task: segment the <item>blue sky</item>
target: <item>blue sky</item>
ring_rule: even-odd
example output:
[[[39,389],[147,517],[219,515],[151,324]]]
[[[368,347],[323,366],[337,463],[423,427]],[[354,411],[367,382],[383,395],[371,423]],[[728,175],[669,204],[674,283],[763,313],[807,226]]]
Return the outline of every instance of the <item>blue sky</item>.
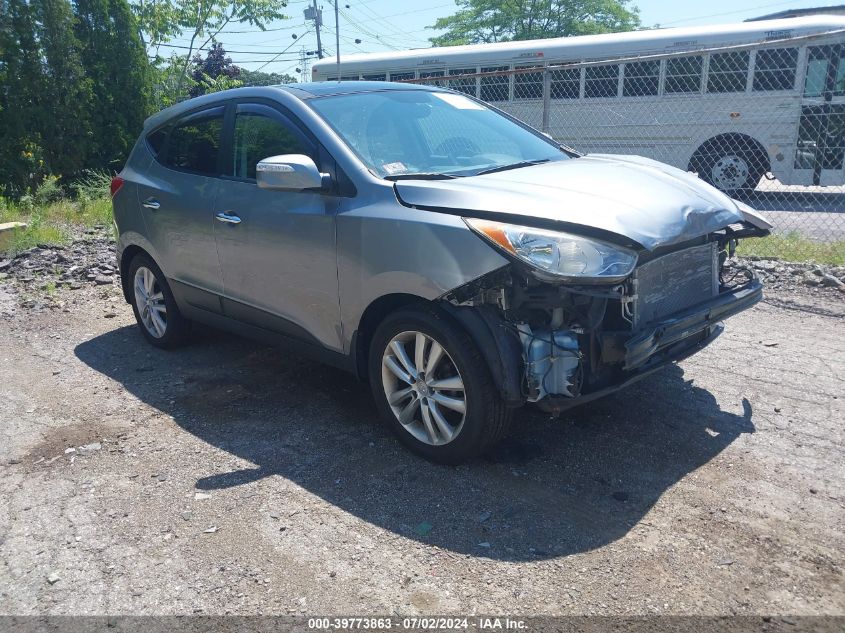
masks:
[[[341,54],[395,50],[429,46],[428,39],[439,32],[427,29],[438,18],[454,13],[455,0],[340,0]],[[316,49],[316,39],[311,22],[304,21],[303,10],[312,0],[288,0],[288,19],[268,25],[268,31],[262,32],[248,25],[232,26],[218,38],[225,46],[233,60],[244,68],[295,74],[295,69],[302,66],[298,59],[303,46],[307,52]],[[635,0],[643,25],[684,26],[738,22],[748,18],[793,8],[815,7],[842,3],[821,0],[710,0],[700,3],[687,0]],[[335,30],[333,5],[328,0],[317,2],[323,9],[322,39],[324,48],[333,55],[335,51]],[[185,45],[185,40],[174,40],[170,44]],[[162,48],[160,53],[165,54],[168,49]]]

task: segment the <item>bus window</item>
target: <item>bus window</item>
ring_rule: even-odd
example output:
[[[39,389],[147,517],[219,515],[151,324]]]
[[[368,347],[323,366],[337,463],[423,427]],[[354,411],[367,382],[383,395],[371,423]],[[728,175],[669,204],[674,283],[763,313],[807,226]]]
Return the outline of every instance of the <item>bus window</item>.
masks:
[[[798,53],[798,48],[781,48],[779,49],[766,49],[757,51],[756,55],[753,85],[753,91],[791,90],[794,88]]]
[[[368,81],[386,81],[386,73],[381,73],[378,74],[363,75],[363,80]]]
[[[578,99],[580,92],[580,69],[566,69],[551,71],[551,99]]]
[[[518,73],[514,75],[514,100],[523,99],[539,99],[543,98],[543,75],[541,71],[534,73]],[[520,66],[516,68],[543,68],[536,66]]]
[[[619,69],[619,65],[609,65],[605,66],[591,66],[586,68],[584,97],[613,97],[617,96],[618,81]]]
[[[808,48],[808,57],[804,91],[804,97],[820,97],[828,93],[834,96],[840,96],[845,95],[845,64],[841,58],[842,51],[840,45],[818,46]],[[835,73],[831,69],[835,67]]]
[[[664,87],[664,94],[692,93],[699,93],[701,90],[701,79],[703,67],[703,56],[690,56],[688,57],[672,58],[667,60],[666,69],[666,75]]]
[[[434,71],[420,71],[419,76],[420,79],[428,79],[440,77],[444,77],[446,71],[440,70]],[[425,84],[427,85],[442,86],[446,85],[444,81],[426,81]]]
[[[708,74],[707,93],[745,92],[749,62],[749,51],[733,51],[724,53],[711,54]]]
[[[492,102],[495,101],[507,101],[509,97],[509,79],[507,75],[499,75],[501,76],[482,77],[480,81],[480,98],[484,101]],[[508,71],[509,66],[493,67],[481,68],[481,73]]]
[[[623,96],[649,96],[658,94],[658,86],[660,70],[660,61],[644,61],[642,62],[632,62],[624,64],[623,92]]]
[[[834,90],[833,92],[834,96],[841,96],[845,95],[845,60],[840,59],[838,64],[837,71],[834,82]]]
[[[466,68],[462,69],[453,69],[449,71],[450,78],[447,86],[452,89],[466,94],[472,96],[476,96],[476,78],[472,76],[462,78],[452,79],[452,77],[459,77],[463,75],[472,75],[477,72],[476,68]]]
[[[390,72],[390,80],[395,82],[411,80],[415,78],[415,73],[412,71],[405,71],[401,72]]]

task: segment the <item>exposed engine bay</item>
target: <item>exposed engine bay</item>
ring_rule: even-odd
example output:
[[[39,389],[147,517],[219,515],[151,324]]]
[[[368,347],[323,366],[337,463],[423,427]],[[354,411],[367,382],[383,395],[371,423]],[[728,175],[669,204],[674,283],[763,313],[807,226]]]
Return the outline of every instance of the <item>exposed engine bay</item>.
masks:
[[[641,252],[634,272],[620,283],[581,285],[539,279],[530,268],[514,262],[443,296],[447,309],[469,329],[487,356],[496,379],[508,404],[536,403],[550,412],[557,412],[616,389],[672,361],[683,359],[719,336],[722,319],[750,307],[762,298],[762,286],[750,269],[734,271],[728,279],[724,273],[724,263],[733,256],[739,237],[757,236],[763,232],[743,223],[668,248]],[[498,351],[498,359],[492,357],[491,347]],[[518,376],[510,367],[519,366]]]

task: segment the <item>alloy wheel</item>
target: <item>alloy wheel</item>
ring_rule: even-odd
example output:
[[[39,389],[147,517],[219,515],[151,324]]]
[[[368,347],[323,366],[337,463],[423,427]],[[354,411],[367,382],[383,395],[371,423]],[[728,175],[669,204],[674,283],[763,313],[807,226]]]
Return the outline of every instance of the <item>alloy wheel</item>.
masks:
[[[429,445],[440,446],[453,441],[459,434],[466,418],[467,403],[463,379],[455,363],[440,343],[427,334],[417,331],[405,331],[394,336],[385,348],[382,359],[382,382],[385,395],[391,410],[404,429],[418,440]]]
[[[144,266],[140,266],[136,271],[134,278],[134,290],[135,302],[142,324],[150,335],[158,339],[162,338],[167,330],[167,310],[163,291],[153,271]]]

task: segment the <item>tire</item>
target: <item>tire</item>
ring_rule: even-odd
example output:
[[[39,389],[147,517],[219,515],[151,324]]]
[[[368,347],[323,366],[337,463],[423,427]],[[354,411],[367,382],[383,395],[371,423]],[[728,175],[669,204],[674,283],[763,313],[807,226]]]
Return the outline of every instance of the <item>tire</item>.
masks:
[[[487,365],[468,334],[443,313],[431,307],[404,308],[388,316],[379,326],[373,336],[369,356],[369,378],[376,404],[383,419],[402,442],[414,452],[432,461],[454,465],[484,453],[503,437],[509,425],[513,410],[506,407],[494,385]],[[417,346],[421,335],[424,372],[417,372]],[[405,363],[397,349],[397,343],[405,352]],[[435,343],[442,349],[438,362]],[[404,424],[399,418],[407,414]],[[458,407],[463,400],[463,413]],[[407,380],[398,377],[404,373]]]
[[[749,138],[746,144],[738,140],[716,139],[708,142],[698,149],[690,162],[691,170],[696,171],[701,178],[724,193],[731,196],[746,195],[754,190],[762,177],[768,170],[766,157],[761,154],[754,141]]]
[[[182,317],[170,288],[162,271],[148,255],[140,253],[132,259],[128,270],[130,291],[130,300],[137,323],[143,335],[150,344],[163,349],[173,349],[184,344],[188,338],[189,323]],[[145,303],[145,296],[151,297],[149,303]]]

